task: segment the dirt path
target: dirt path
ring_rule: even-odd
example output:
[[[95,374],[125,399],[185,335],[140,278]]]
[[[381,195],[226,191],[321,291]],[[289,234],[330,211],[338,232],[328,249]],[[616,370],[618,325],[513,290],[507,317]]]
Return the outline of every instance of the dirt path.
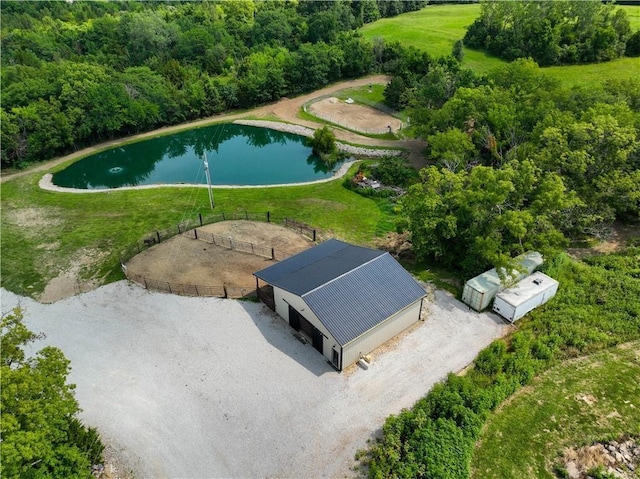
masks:
[[[3,174],[0,178],[0,182],[20,177],[36,172],[46,171],[64,162],[99,151],[108,147],[112,147],[124,142],[147,138],[193,128],[221,121],[231,121],[242,118],[275,116],[284,121],[309,127],[315,129],[321,124],[299,118],[298,113],[304,104],[315,98],[333,93],[348,88],[358,87],[369,84],[385,84],[391,79],[387,75],[376,75],[334,84],[308,94],[291,99],[285,98],[275,103],[258,107],[252,110],[241,112],[218,115],[183,124],[170,126],[147,132],[94,145],[62,157],[46,161],[26,170],[10,174]],[[424,166],[424,159],[421,153],[425,146],[423,142],[418,140],[385,140],[370,138],[345,130],[334,128],[334,132],[338,140],[359,145],[380,147],[401,148],[406,149],[413,165],[417,167]]]

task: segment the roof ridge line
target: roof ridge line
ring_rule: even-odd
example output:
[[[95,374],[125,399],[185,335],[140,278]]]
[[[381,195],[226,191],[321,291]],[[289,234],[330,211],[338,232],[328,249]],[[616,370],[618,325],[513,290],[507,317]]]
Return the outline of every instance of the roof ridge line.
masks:
[[[364,263],[363,263],[356,267],[351,269],[332,279],[320,285],[313,289],[308,291],[299,297],[303,298],[308,295],[341,278],[358,270],[363,267],[380,258],[386,255],[389,255],[389,252],[383,252],[383,253],[371,259]]]

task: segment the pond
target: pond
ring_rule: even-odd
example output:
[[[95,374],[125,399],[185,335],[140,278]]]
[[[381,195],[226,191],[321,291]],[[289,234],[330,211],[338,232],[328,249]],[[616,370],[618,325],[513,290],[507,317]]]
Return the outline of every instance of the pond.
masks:
[[[339,164],[329,168],[315,155],[302,136],[259,127],[230,124],[218,124],[212,126],[186,131],[126,145],[101,152],[84,158],[53,175],[53,182],[56,186],[83,189],[108,189],[130,186],[162,184],[207,184],[203,160],[205,153],[208,160],[212,185],[262,185],[287,184],[312,181],[330,177]]]

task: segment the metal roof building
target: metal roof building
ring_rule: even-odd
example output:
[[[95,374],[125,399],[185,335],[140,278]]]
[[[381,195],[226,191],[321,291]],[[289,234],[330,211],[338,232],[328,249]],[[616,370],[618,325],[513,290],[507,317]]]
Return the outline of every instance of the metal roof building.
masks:
[[[494,268],[471,279],[466,282],[463,290],[462,301],[476,311],[480,311],[487,308],[498,292],[532,273],[538,267],[543,263],[543,257],[539,252],[531,251],[517,257],[515,260],[519,266],[523,271],[514,270],[509,274],[503,273],[504,280],[501,279],[498,271]]]
[[[317,350],[323,354],[336,369],[341,370],[352,364],[420,319],[421,304],[426,292],[400,264],[387,252],[353,245],[332,239],[255,273],[256,277],[273,287],[273,309],[295,329],[310,341]]]

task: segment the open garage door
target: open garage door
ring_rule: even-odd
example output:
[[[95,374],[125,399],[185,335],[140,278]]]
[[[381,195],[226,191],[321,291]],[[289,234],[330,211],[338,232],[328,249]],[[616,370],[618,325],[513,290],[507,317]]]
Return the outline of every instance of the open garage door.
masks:
[[[323,355],[323,333],[319,330],[290,305],[289,306],[289,323],[293,329],[301,333],[313,346],[317,350]]]

